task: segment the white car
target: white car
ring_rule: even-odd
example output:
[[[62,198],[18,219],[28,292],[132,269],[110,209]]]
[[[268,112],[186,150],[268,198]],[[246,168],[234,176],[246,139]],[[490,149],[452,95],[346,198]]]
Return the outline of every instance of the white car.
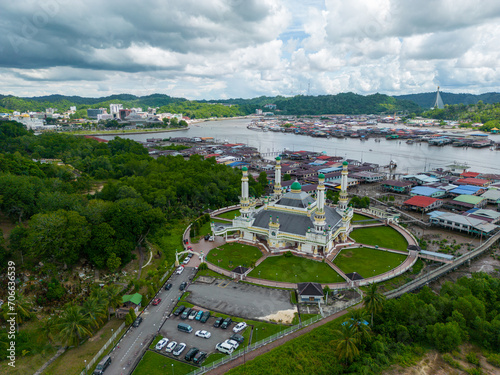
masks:
[[[229,339],[228,339],[222,343],[230,346],[235,350],[238,348],[239,344],[237,341]]]
[[[176,271],[176,275],[177,274],[179,275],[183,272],[184,268],[185,267],[179,266]]]
[[[241,322],[239,323],[233,328],[233,332],[237,333],[244,330],[247,326],[247,323],[245,322]]]
[[[156,347],[155,345],[156,350],[160,350],[164,348],[167,344],[169,340],[166,338],[162,338],[156,345]]]
[[[205,338],[207,339],[211,337],[211,333],[205,330],[199,330],[195,332],[195,335],[199,337]]]
[[[177,345],[177,342],[175,341],[170,341],[167,346],[166,345],[165,351],[170,353],[171,352],[172,352]]]
[[[191,258],[190,257],[186,257],[183,262],[184,265],[188,264]]]
[[[184,343],[179,343],[173,351],[173,355],[175,356],[179,356],[184,350],[186,348],[186,344]]]

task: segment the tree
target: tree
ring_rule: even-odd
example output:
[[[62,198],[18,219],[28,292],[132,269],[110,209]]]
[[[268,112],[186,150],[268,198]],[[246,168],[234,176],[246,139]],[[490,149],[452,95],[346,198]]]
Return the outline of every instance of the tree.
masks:
[[[363,300],[365,305],[366,310],[371,314],[371,325],[373,328],[373,319],[374,315],[382,311],[385,298],[383,295],[378,292],[376,284],[372,283],[370,286],[368,291],[365,296]]]
[[[334,331],[334,334],[337,338],[331,342],[332,346],[336,356],[342,361],[345,361],[345,365],[353,361],[354,358],[359,355],[359,351],[358,346],[359,342],[358,335],[350,324],[342,324],[340,328]]]
[[[283,176],[283,181],[290,181],[291,179],[291,175],[289,173],[285,173]]]
[[[348,316],[349,318],[346,323],[351,325],[354,331],[358,336],[361,341],[368,338],[371,334],[371,329],[366,320],[367,318],[367,311],[362,308],[357,309],[351,309]]]
[[[98,328],[103,322],[102,318],[106,315],[105,311],[105,307],[99,299],[95,297],[88,297],[82,305],[82,311],[89,319],[90,327]]]
[[[73,304],[67,304],[56,325],[56,326],[59,331],[59,337],[64,344],[69,345],[74,345],[79,346],[83,338],[91,335],[91,332],[88,327],[90,326],[90,318],[83,312],[81,307]]]
[[[109,307],[113,308],[116,316],[116,308],[120,306],[122,304],[121,289],[119,286],[115,285],[109,285],[104,288],[104,289],[107,301],[108,301],[108,309],[107,307],[108,315],[108,320],[110,319],[109,314]]]
[[[462,342],[461,336],[462,336],[460,328],[457,322],[449,322],[447,323],[437,323],[432,326],[428,326],[428,334],[429,341],[433,342],[435,346],[439,351],[444,352],[448,352],[456,349]]]
[[[113,252],[114,253],[111,253],[106,262],[106,264],[109,270],[113,272],[115,272],[120,267],[121,263],[121,259]]]

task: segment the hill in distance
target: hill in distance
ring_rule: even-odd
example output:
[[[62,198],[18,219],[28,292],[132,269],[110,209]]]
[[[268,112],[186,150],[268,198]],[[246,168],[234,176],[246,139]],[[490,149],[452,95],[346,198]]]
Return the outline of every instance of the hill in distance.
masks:
[[[471,104],[475,104],[480,100],[488,104],[496,103],[500,102],[500,93],[494,92],[479,94],[473,94],[463,93],[457,94],[444,92],[440,92],[441,97],[445,105],[463,104],[467,105]],[[436,91],[424,93],[392,96],[397,99],[408,100],[420,106],[424,110],[430,109],[434,105],[436,97]]]

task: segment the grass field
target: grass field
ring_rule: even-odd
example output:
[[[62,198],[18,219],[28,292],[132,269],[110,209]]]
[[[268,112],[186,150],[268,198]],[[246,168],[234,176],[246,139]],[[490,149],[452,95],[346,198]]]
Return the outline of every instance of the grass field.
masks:
[[[263,256],[261,252],[258,248],[252,246],[235,243],[228,243],[210,251],[207,256],[207,261],[227,270],[231,270],[238,266],[242,266],[249,267]]]
[[[387,248],[404,251],[406,251],[408,244],[404,236],[391,227],[382,226],[378,227],[373,227],[356,229],[351,232],[350,237],[359,243]]]
[[[201,226],[200,231],[198,235],[190,239],[190,242],[194,243],[198,243],[206,234],[211,234],[211,224],[212,222],[219,223],[223,223],[228,224],[228,222],[211,218],[210,220]]]
[[[352,218],[351,222],[362,220],[369,220],[374,218],[360,214],[354,213]]]
[[[406,255],[397,254],[385,251],[368,248],[355,248],[351,249],[345,249],[340,252],[333,262],[346,273],[356,272],[364,278],[375,276],[391,270],[397,266],[406,259]]]
[[[231,211],[225,212],[218,215],[216,216],[218,217],[228,219],[234,219],[235,217],[240,215],[240,211],[238,210],[233,210]]]
[[[147,351],[132,374],[134,375],[152,375],[169,374],[173,373],[177,375],[181,375],[190,373],[197,368],[186,363],[178,361],[156,353],[151,351]]]
[[[270,280],[288,282],[294,283],[299,282],[310,282],[329,283],[342,282],[345,280],[339,275],[329,266],[325,263],[295,256],[289,257],[282,255],[269,257],[260,264],[260,265],[250,272],[249,276]]]

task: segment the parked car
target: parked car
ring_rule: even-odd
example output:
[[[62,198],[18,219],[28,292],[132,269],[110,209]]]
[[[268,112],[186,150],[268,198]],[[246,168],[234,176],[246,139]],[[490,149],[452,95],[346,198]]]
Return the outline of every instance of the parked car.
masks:
[[[234,350],[234,348],[230,345],[224,342],[222,343],[218,343],[215,348],[216,349],[221,352],[227,354],[232,354],[232,353]]]
[[[204,312],[201,310],[199,312],[198,310],[197,316],[196,314],[195,320],[198,320],[199,321],[203,315]]]
[[[187,284],[187,282],[182,282],[179,287],[179,290],[182,291],[186,288]]]
[[[221,317],[217,317],[215,321],[213,326],[216,328],[220,327],[220,326],[222,323],[224,319]]]
[[[224,319],[224,320],[220,326],[220,328],[225,329],[227,329],[230,325],[232,323],[232,319],[231,318],[228,318]]]
[[[182,273],[184,269],[184,268],[185,267],[179,266],[176,271],[177,276],[178,275],[182,274]]]
[[[192,347],[187,353],[184,358],[187,361],[191,361],[195,355],[199,352],[199,349],[195,347]]]
[[[188,264],[191,258],[190,257],[186,257],[183,262],[184,265]]]
[[[230,340],[233,340],[239,343],[240,344],[242,344],[244,341],[244,337],[242,335],[235,333],[232,336],[231,334]]]
[[[163,338],[156,344],[155,348],[156,350],[160,350],[167,345],[167,344],[169,340],[167,338]]]
[[[193,362],[197,364],[199,364],[203,362],[207,355],[207,353],[202,351],[199,351],[193,358]]]
[[[223,343],[227,343],[227,344],[232,346],[235,351],[238,348],[239,344],[238,342],[230,339],[228,339]]]
[[[95,369],[93,373],[93,375],[102,375],[111,362],[111,357],[108,355],[107,355],[99,362]]]
[[[169,342],[165,349],[165,351],[170,353],[171,352],[174,350],[177,345],[177,342],[176,341],[173,341]]]
[[[137,317],[134,321],[132,325],[134,327],[138,327],[141,323],[143,320],[143,318],[141,317]]]
[[[189,315],[188,318],[190,320],[194,320],[194,319],[198,313],[198,310],[193,309]]]
[[[184,305],[180,305],[175,311],[174,314],[175,316],[179,316],[184,311],[186,307]]]
[[[211,238],[210,234],[206,234],[204,237],[205,242],[206,241],[209,240],[210,236]]]
[[[172,353],[174,356],[178,356],[185,350],[186,346],[186,344],[184,343],[179,343],[175,348]]]
[[[192,251],[193,250],[191,246],[188,246],[187,249],[188,251]],[[191,255],[192,257],[192,254],[188,254],[188,256]]]
[[[180,318],[183,319],[187,319],[190,314],[192,310],[192,309],[188,307],[188,308],[185,309],[182,314]]]
[[[187,240],[186,238],[184,241],[185,244],[188,244],[189,242],[188,238]]]
[[[165,290],[170,290],[172,286],[172,284],[171,283],[167,283],[165,286]]]
[[[211,333],[205,330],[199,330],[195,332],[195,333],[196,336],[201,337],[207,339],[211,337]]]
[[[211,315],[210,311],[205,311],[200,319],[200,322],[204,323],[208,320]]]
[[[210,242],[212,242],[216,239],[215,238],[214,236],[210,236],[209,239]]]
[[[161,301],[161,299],[159,298],[155,298],[152,303],[153,306],[157,306]]]
[[[233,332],[237,333],[242,331],[247,327],[247,323],[245,322],[241,322],[239,323],[233,328]]]

